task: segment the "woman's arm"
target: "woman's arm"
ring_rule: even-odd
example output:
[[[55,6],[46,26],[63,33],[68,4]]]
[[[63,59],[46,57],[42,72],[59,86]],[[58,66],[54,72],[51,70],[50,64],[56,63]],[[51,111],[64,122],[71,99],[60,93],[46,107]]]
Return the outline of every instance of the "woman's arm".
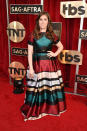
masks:
[[[32,78],[34,74],[33,63],[33,57],[32,59],[33,53],[33,46],[32,45],[28,45],[28,60],[30,73],[29,76],[30,77]]]
[[[57,50],[55,53],[55,56],[59,55],[63,49],[63,46],[61,42],[59,41],[56,45],[58,49]]]
[[[55,57],[59,55],[63,49],[63,46],[61,42],[60,41],[54,45],[58,46],[56,47],[58,48],[56,52],[55,53],[51,51],[50,52],[49,50],[47,55],[50,57]]]

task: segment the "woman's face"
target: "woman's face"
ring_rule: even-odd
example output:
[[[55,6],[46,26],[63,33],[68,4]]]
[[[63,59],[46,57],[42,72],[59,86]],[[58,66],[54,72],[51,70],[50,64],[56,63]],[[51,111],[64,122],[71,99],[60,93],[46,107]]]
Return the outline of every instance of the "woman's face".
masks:
[[[48,19],[46,15],[42,15],[39,20],[39,25],[40,29],[47,29],[48,21]]]

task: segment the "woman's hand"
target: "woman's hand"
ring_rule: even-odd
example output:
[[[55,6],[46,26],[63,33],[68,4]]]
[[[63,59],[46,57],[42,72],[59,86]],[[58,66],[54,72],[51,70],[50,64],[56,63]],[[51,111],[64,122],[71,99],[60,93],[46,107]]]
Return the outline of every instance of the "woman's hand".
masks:
[[[48,52],[47,55],[49,57],[56,57],[57,56],[54,52],[50,51],[46,51]]]
[[[34,71],[35,70],[31,69],[29,71],[29,78],[33,78],[34,76]]]

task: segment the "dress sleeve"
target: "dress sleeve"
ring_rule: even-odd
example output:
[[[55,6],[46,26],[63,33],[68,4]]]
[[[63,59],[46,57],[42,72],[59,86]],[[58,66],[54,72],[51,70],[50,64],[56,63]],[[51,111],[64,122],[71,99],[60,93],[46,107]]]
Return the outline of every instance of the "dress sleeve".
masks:
[[[32,33],[29,37],[28,44],[28,45],[32,45],[33,47],[34,43],[34,38]]]
[[[54,35],[54,40],[53,44],[55,45],[60,41],[58,37],[59,36]]]

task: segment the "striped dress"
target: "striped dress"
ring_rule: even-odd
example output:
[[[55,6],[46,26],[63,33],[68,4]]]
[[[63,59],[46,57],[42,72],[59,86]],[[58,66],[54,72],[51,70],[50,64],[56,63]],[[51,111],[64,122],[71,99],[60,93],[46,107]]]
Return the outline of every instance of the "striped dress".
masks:
[[[37,80],[31,79],[30,79],[27,74],[27,87],[24,104],[22,105],[21,110],[21,111],[24,116],[24,120],[35,120],[40,118],[46,115],[51,115],[58,116],[63,112],[66,110],[66,106],[64,90],[64,86],[62,77],[60,68],[59,67],[58,58],[54,57],[49,58],[47,55],[47,51],[51,51],[52,49],[52,45],[58,43],[58,39],[56,39],[53,41],[52,41],[46,37],[45,32],[41,32],[42,36],[41,38],[37,40],[38,39],[33,38],[33,35],[31,38],[28,42],[28,44],[33,46],[34,51],[33,56],[33,66],[35,73],[37,77]]]

